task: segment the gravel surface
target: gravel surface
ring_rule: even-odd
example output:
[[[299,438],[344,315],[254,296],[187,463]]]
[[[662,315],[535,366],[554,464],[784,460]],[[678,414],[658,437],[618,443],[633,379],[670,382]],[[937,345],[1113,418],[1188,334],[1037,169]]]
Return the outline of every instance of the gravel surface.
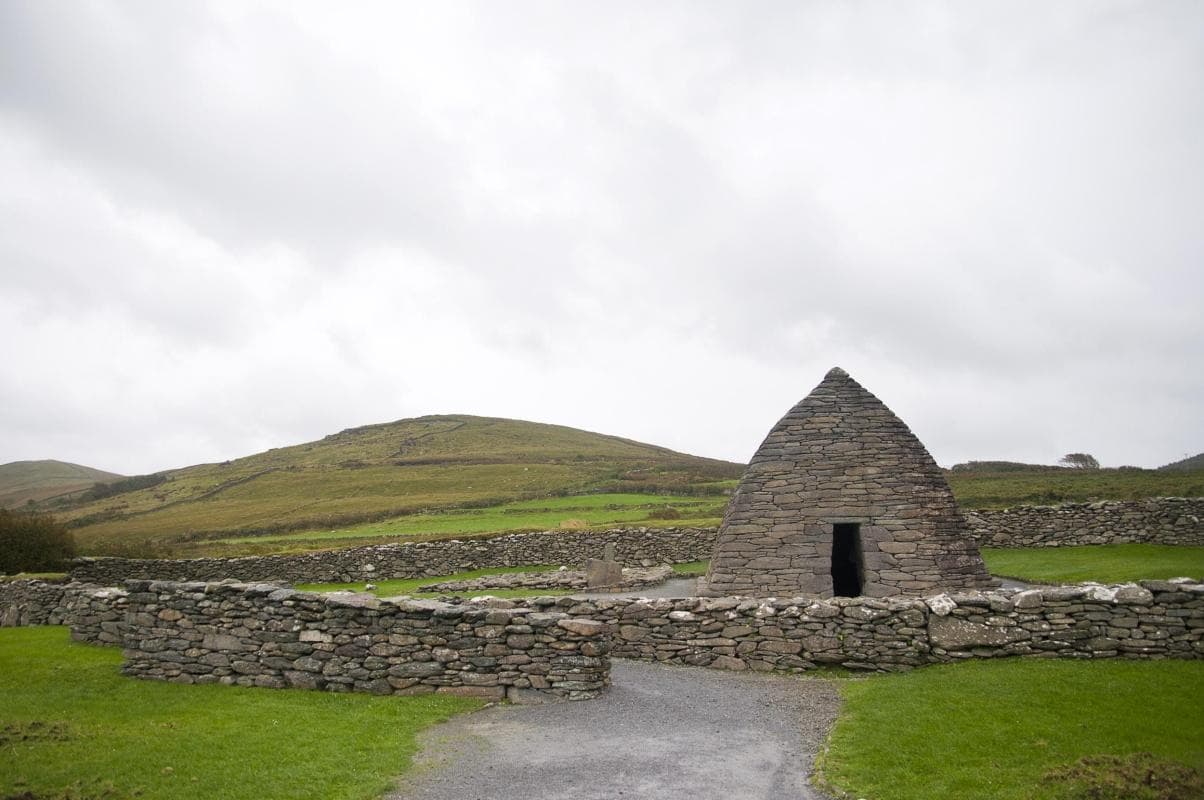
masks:
[[[622,797],[672,800],[827,800],[809,785],[806,776],[840,705],[834,685],[822,679],[676,667],[615,659],[610,690],[595,700],[536,706],[497,705],[432,728],[423,736],[421,755],[391,800],[607,800]]]
[[[574,592],[573,597],[592,598],[683,598],[696,596],[696,590],[697,578],[670,578],[662,584],[655,586],[650,586],[623,592]]]

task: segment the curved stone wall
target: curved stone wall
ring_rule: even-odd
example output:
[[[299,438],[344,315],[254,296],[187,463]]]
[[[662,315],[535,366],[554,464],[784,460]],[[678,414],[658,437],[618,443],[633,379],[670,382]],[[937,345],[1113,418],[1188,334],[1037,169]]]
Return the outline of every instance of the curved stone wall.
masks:
[[[19,593],[58,610],[44,616],[18,616],[17,624],[68,623],[76,639],[121,644],[126,650],[126,674],[185,683],[216,683],[406,694],[441,691],[495,698],[532,699],[532,692],[577,700],[595,695],[608,684],[609,656],[733,670],[806,671],[825,664],[865,670],[897,670],[964,659],[1027,655],[1071,658],[1204,659],[1204,584],[1187,580],[1105,586],[1095,584],[889,598],[781,598],[583,599],[555,597],[450,604],[431,601],[384,601],[365,595],[315,595],[273,585],[131,582],[127,591],[74,585],[6,587],[0,594],[15,603]]]
[[[965,512],[972,534],[981,546],[1007,548],[1051,547],[1143,542],[1161,544],[1204,546],[1204,498],[1153,498],[1142,500],[1068,504],[1053,506],[1024,506],[1001,510],[974,510]]]
[[[893,670],[964,659],[1025,655],[1078,658],[1204,658],[1204,584],[1193,582],[1143,581],[1138,584],[1107,586],[1091,584],[1037,588],[1025,591],[976,591],[927,597],[747,599],[743,598],[625,599],[577,600],[565,597],[532,599],[530,604],[612,624],[615,630],[612,655],[617,657],[737,670],[808,670],[824,664],[869,670]]]
[[[102,644],[121,644],[126,609],[126,593],[120,589],[77,583],[49,583],[38,580],[21,580],[0,583],[0,627],[13,627],[43,625],[69,625],[74,640]]]
[[[134,581],[128,585],[123,672],[128,675],[184,683],[214,683],[406,695],[437,692],[494,699],[588,699],[609,685],[608,626],[553,610],[455,605],[427,600],[382,600],[370,595],[346,593],[324,595],[300,592],[270,584],[219,584]]]

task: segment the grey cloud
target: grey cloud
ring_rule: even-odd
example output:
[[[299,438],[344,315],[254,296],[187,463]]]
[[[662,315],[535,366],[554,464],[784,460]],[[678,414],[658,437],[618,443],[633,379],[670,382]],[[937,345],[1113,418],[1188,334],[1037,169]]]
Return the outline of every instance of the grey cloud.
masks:
[[[70,355],[72,337],[106,337],[162,375],[162,389],[96,354],[96,396],[154,418],[179,459],[322,435],[337,427],[433,411],[505,413],[646,438],[707,455],[746,458],[775,417],[839,362],[911,420],[942,461],[998,457],[1050,459],[1060,447],[1115,453],[1108,460],[1158,464],[1204,437],[1194,401],[1204,389],[1200,210],[1204,205],[1204,13],[1196,2],[949,3],[569,4],[382,6],[10,2],[0,6],[0,229],[0,288],[21,316],[0,320],[0,334],[35,336],[18,358],[35,382],[2,393],[12,407],[11,458],[28,457],[52,426],[99,443],[104,426],[67,404],[34,411],[37,392],[65,392],[62,378],[32,367]],[[657,387],[657,393],[562,391],[595,383]]]
[[[202,230],[230,243],[296,241],[336,254],[362,242],[401,235],[438,238],[457,217],[453,191],[462,180],[453,156],[422,123],[417,113],[369,71],[338,57],[277,16],[253,15],[245,28],[233,30],[194,6],[172,10],[155,3],[72,5],[31,3],[10,5],[4,26],[16,47],[5,48],[0,94],[9,112],[64,149],[73,161],[104,176],[107,186],[138,205],[177,208]]]

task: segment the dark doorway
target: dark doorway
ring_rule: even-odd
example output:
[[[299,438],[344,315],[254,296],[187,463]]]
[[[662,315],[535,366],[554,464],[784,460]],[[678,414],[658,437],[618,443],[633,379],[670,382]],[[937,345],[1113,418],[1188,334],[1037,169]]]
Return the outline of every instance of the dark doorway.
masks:
[[[861,596],[864,576],[860,535],[860,525],[856,523],[838,523],[833,525],[832,561],[831,570],[834,596],[854,597]]]

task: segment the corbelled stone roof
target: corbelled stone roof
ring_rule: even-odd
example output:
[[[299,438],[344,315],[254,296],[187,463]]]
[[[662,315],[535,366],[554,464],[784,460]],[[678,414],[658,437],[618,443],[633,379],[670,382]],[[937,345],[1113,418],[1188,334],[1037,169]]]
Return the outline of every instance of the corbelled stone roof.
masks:
[[[924,593],[937,588],[982,587],[991,582],[943,474],[919,440],[889,408],[839,368],[833,368],[821,383],[774,426],[753,458],[725,514],[704,588],[710,594],[788,595],[833,593],[833,524],[857,525],[862,594],[874,596],[902,593]]]

